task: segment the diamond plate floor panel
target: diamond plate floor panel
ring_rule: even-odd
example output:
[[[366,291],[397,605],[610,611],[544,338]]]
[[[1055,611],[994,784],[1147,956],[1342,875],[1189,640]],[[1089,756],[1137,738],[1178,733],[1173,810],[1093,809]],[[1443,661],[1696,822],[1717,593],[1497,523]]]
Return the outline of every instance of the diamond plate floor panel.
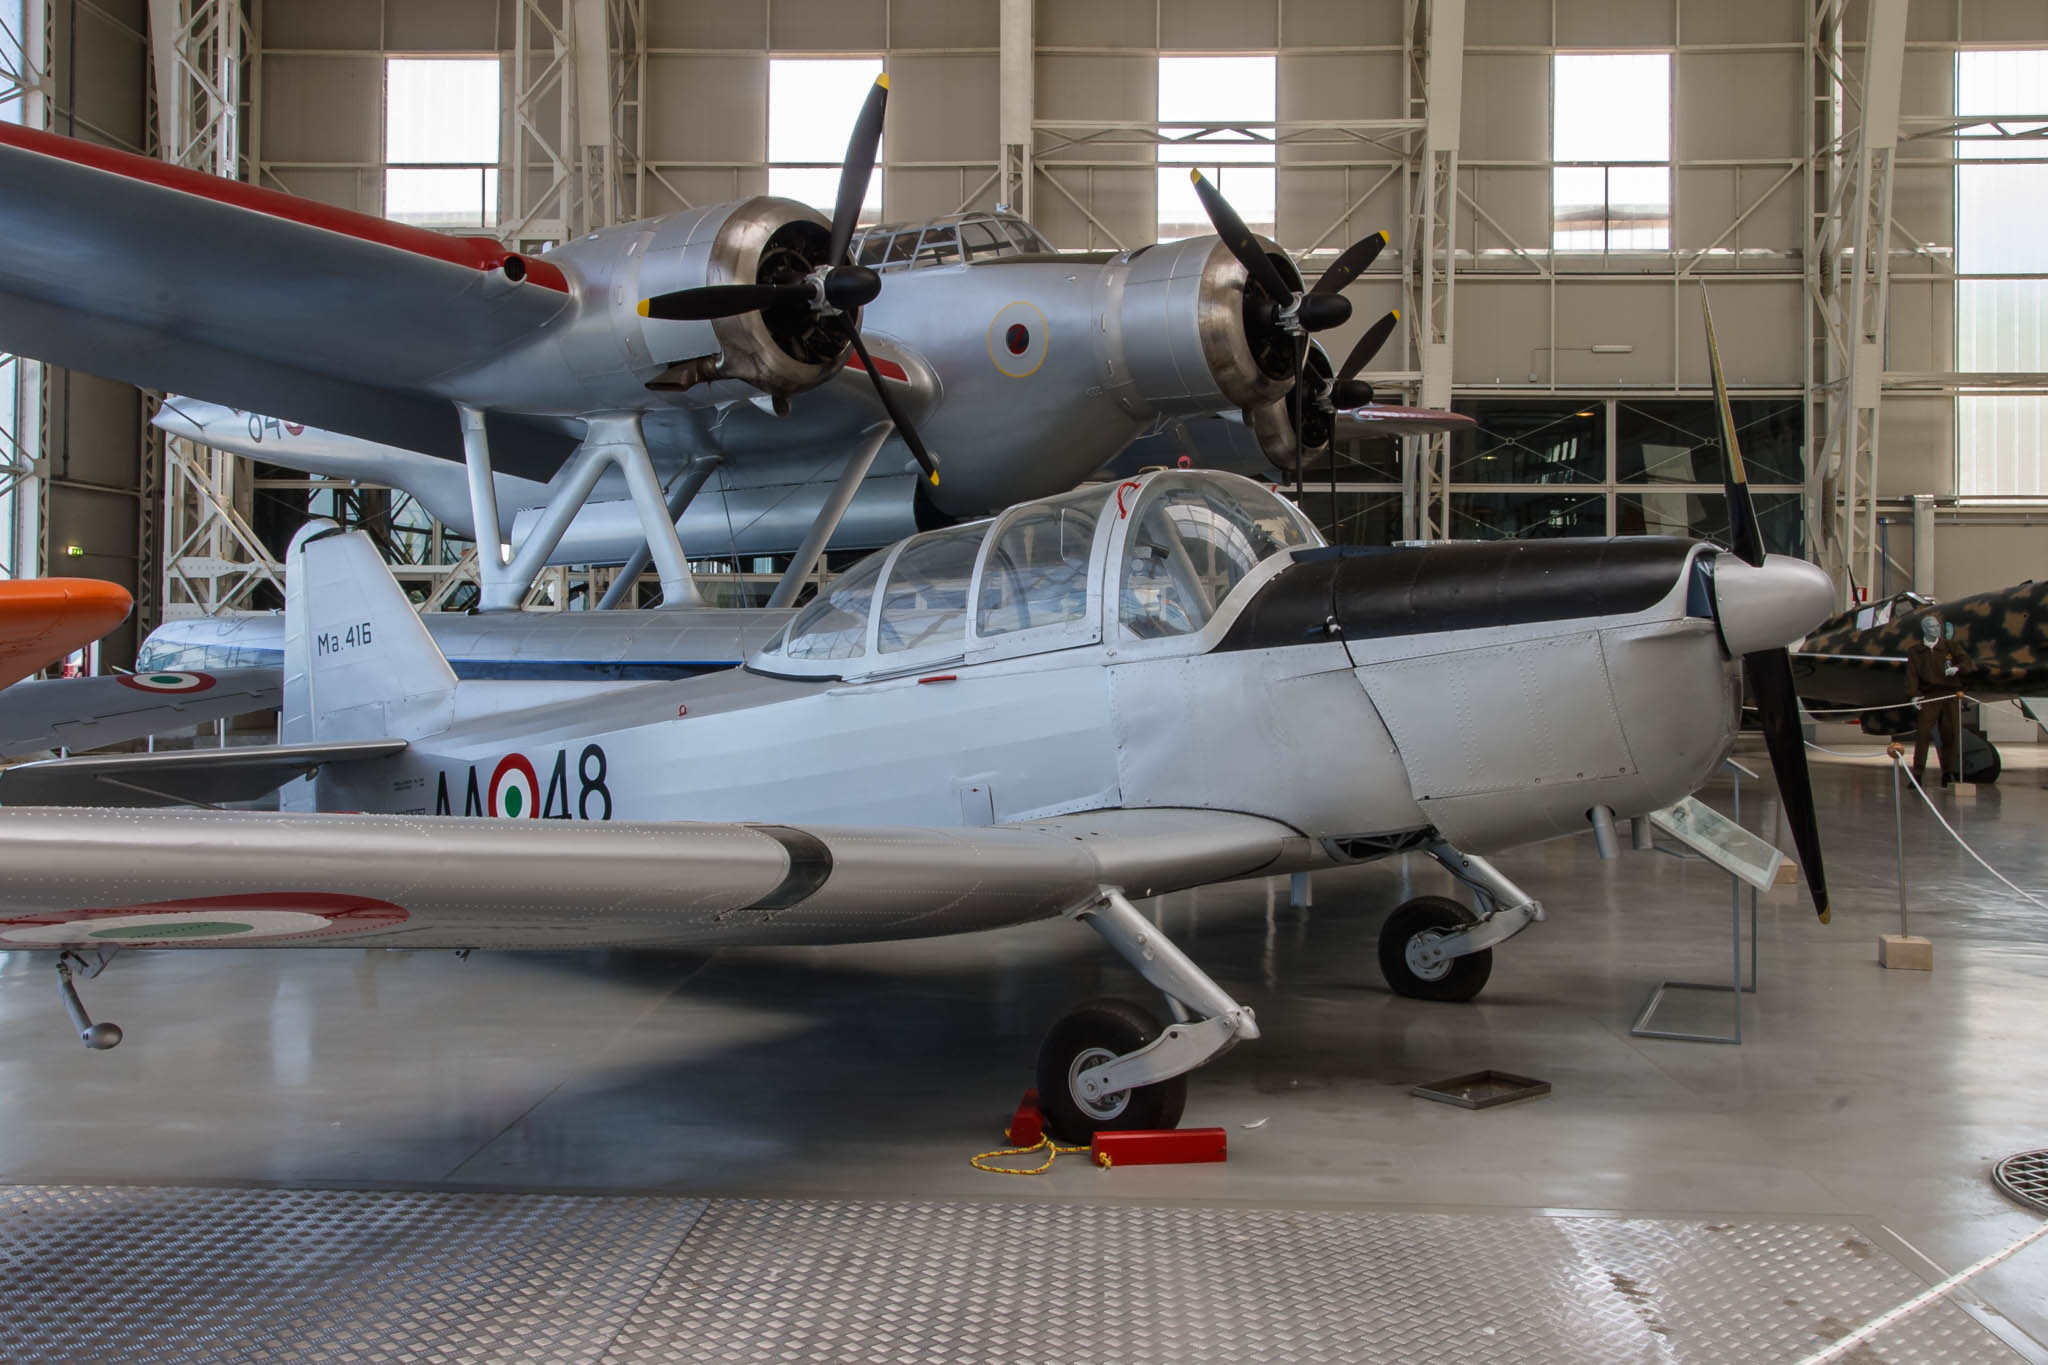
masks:
[[[595,1361],[646,1295],[704,1207],[703,1201],[663,1198],[333,1191],[70,1187],[0,1187],[0,1361],[329,1362]]]
[[[1741,1361],[1798,1359],[1922,1290],[1925,1283],[1848,1224],[1021,1203],[943,1204],[511,1194],[74,1187],[0,1187],[0,1359],[11,1361],[671,1362],[1278,1361]],[[1846,1355],[1853,1362],[2013,1360],[2005,1347],[1957,1307],[1942,1301]]]

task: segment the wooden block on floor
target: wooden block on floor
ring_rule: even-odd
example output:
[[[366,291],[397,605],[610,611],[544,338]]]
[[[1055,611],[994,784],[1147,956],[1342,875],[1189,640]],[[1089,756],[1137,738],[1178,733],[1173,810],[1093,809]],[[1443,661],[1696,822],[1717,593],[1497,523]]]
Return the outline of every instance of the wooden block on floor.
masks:
[[[1886,934],[1880,936],[1879,951],[1879,964],[1888,969],[1931,971],[1933,964],[1932,944],[1928,939],[1916,936]]]
[[[1797,863],[1792,857],[1786,857],[1780,864],[1774,876],[1774,886],[1796,886],[1800,881],[1801,873]]]

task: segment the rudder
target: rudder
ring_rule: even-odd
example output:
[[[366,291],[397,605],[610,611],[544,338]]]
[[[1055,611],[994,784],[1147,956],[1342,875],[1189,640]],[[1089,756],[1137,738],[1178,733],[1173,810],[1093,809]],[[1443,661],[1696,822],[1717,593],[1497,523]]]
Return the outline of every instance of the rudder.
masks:
[[[452,719],[457,681],[453,671],[367,536],[360,532],[343,533],[331,522],[313,521],[297,532],[287,556],[286,629],[280,739],[288,743],[351,739],[415,738],[445,729]]]

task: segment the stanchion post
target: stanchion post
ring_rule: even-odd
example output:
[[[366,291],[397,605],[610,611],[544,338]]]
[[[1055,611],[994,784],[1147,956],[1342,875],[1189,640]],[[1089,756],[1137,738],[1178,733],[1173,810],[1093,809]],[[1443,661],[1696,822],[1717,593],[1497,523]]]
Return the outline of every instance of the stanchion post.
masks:
[[[1909,900],[1903,853],[1903,769],[1904,753],[1901,745],[1894,743],[1887,746],[1886,754],[1891,759],[1895,818],[1895,839],[1900,920],[1900,933],[1880,935],[1878,958],[1880,966],[1889,969],[1930,971],[1933,964],[1931,941],[1910,935]]]

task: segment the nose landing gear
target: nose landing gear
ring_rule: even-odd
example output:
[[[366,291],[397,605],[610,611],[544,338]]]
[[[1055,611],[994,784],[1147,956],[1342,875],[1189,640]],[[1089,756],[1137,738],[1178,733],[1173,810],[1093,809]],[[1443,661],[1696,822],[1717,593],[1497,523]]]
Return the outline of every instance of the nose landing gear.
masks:
[[[1396,994],[1412,998],[1459,1003],[1475,998],[1491,976],[1491,948],[1544,917],[1542,905],[1506,878],[1486,860],[1438,842],[1427,849],[1431,857],[1472,890],[1480,908],[1477,912],[1448,897],[1422,896],[1402,904],[1389,915],[1379,934],[1378,957],[1387,984]]]

